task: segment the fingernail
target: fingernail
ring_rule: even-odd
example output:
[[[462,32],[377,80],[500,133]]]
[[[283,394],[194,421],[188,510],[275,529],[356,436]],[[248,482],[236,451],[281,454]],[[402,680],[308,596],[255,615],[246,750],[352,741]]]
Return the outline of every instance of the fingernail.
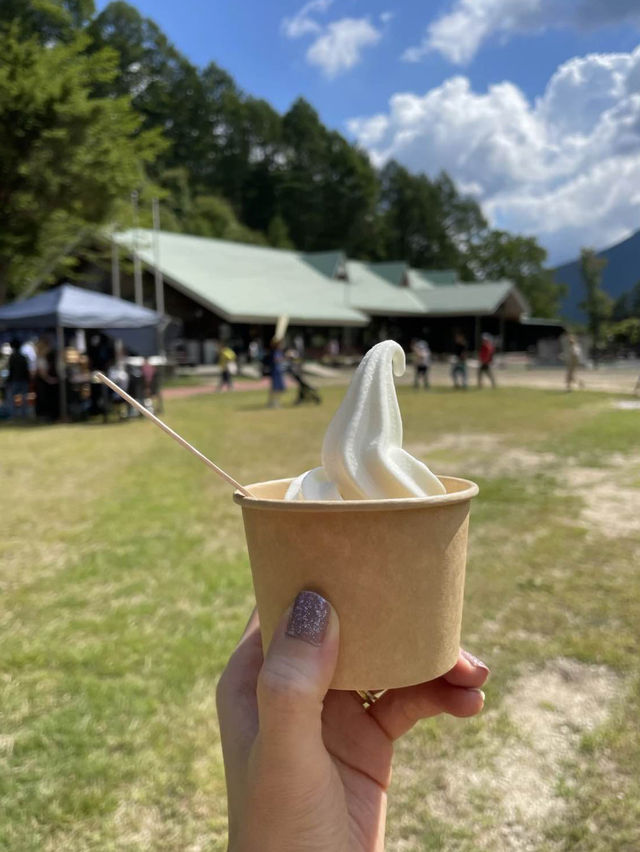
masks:
[[[328,624],[330,612],[330,605],[324,598],[315,592],[303,591],[296,597],[288,623],[286,631],[287,635],[304,641],[315,646],[320,646],[323,642]]]
[[[483,690],[478,688],[474,688],[470,691],[474,691],[480,694],[484,706],[485,700],[485,694]]]
[[[486,664],[482,661],[469,652],[464,649],[461,649],[461,653],[464,658],[474,667],[483,669],[489,674],[490,670]]]

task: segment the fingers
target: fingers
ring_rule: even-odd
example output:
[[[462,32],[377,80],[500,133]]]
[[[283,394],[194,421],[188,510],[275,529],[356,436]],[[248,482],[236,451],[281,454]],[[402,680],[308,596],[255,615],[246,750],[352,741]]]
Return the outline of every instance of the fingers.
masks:
[[[263,660],[259,620],[255,607],[240,640],[219,680],[216,691],[216,700],[220,727],[224,743],[234,743],[238,753],[247,754],[258,729],[258,718],[256,696],[256,688],[258,676]]]
[[[258,703],[261,749],[278,753],[276,757],[280,764],[303,763],[317,759],[320,752],[324,750],[321,733],[321,717],[323,701],[334,673],[338,653],[339,627],[337,616],[328,601],[314,592],[304,591],[298,595],[292,607],[284,616],[274,634],[258,679]]]
[[[255,608],[245,630],[218,683],[216,697],[227,786],[229,830],[230,834],[235,836],[241,823],[247,778],[247,769],[250,751],[258,731],[258,716],[256,696],[256,686],[259,672],[263,662],[259,620]]]
[[[390,739],[395,740],[407,732],[421,719],[431,717],[443,712],[458,717],[472,716],[480,712],[484,704],[484,693],[478,688],[463,688],[450,685],[444,679],[440,678],[427,683],[388,692],[377,702],[368,711],[378,722]]]
[[[217,697],[219,713],[223,713],[228,704],[232,713],[236,701],[241,700],[245,696],[255,696],[258,674],[263,661],[259,617],[255,607],[236,647],[232,654],[219,681],[217,691]]]
[[[458,717],[473,716],[482,710],[484,703],[484,694],[480,688],[490,674],[487,666],[467,651],[461,649],[458,660],[453,668],[442,677],[429,682],[406,688],[389,691],[370,708],[369,712],[393,741],[408,731],[421,719],[445,713]]]
[[[463,687],[473,687],[477,688],[482,686],[486,680],[490,672],[486,664],[467,651],[461,648],[458,660],[453,668],[443,676],[446,681],[452,685]]]

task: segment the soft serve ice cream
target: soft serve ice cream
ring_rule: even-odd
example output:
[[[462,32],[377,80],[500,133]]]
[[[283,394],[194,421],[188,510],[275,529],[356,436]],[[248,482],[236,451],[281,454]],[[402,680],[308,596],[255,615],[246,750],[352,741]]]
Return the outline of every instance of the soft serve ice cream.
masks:
[[[323,443],[321,457],[322,465],[304,473],[293,480],[286,493],[286,500],[361,500],[437,496],[445,493],[445,487],[426,465],[402,449],[402,422],[393,377],[405,373],[405,353],[395,341],[383,341],[369,350],[356,371],[342,403],[328,427]]]

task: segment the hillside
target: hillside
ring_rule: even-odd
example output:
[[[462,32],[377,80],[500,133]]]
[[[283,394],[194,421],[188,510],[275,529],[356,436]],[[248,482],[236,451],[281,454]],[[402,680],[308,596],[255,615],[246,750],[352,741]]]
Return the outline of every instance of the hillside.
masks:
[[[640,278],[640,230],[625,240],[598,253],[599,257],[606,258],[608,262],[603,272],[603,287],[614,300],[632,288]],[[585,321],[586,317],[578,306],[584,297],[579,258],[572,262],[557,267],[554,271],[556,281],[567,285],[569,289],[567,296],[562,300],[560,312],[561,316],[569,320],[578,321]]]

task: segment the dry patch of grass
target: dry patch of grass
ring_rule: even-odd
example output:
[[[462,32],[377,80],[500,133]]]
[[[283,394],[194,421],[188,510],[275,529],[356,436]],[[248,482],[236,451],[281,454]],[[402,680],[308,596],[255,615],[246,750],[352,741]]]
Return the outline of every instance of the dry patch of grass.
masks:
[[[0,679],[0,848],[19,852],[109,850],[178,852],[226,848],[224,783],[214,706],[215,683],[251,608],[250,580],[240,516],[225,485],[144,422],[37,429],[0,428],[0,469],[11,486],[0,494],[0,514],[10,527],[1,542]],[[478,479],[482,493],[473,506],[463,642],[492,666],[485,715],[473,720],[436,719],[417,727],[398,747],[391,799],[388,850],[631,850],[640,820],[640,747],[637,736],[640,674],[637,651],[640,606],[639,547],[634,515],[601,491],[593,506],[588,495],[612,480],[625,488],[625,507],[638,505],[638,412],[615,410],[606,396],[509,389],[463,395],[441,390],[422,395],[400,388],[406,446],[440,471]],[[318,464],[322,435],[343,391],[327,388],[324,406],[266,411],[262,392],[169,401],[166,419],[198,447],[245,482],[296,474]],[[615,513],[620,522],[612,538],[587,513]]]

